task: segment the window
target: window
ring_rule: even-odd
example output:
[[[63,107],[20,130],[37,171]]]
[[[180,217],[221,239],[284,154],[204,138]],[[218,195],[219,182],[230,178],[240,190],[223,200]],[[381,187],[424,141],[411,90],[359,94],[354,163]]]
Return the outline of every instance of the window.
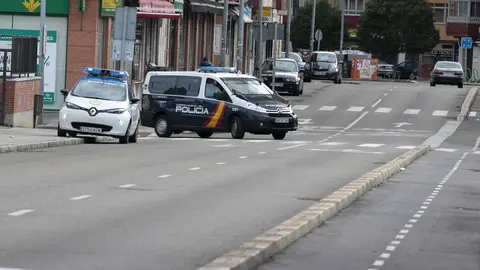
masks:
[[[118,101],[125,101],[127,98],[127,92],[126,85],[123,83],[101,80],[81,80],[77,84],[72,91],[72,96],[105,100]]]
[[[469,1],[450,1],[449,10],[449,16],[462,17],[468,17],[468,15]]]
[[[303,62],[303,61],[300,55],[296,53],[289,52],[289,59],[292,59],[297,61],[298,62]],[[286,57],[285,56],[285,52],[282,52],[281,55],[282,58]]]
[[[432,4],[432,6],[434,13],[434,21],[438,23],[445,23],[447,22],[448,10],[448,5],[446,4]]]
[[[315,61],[319,62],[336,63],[336,56],[332,54],[328,53],[319,53],[317,56]]]
[[[462,67],[459,63],[453,62],[437,62],[436,67],[437,68],[454,69],[462,69]]]
[[[197,77],[181,76],[153,76],[150,78],[149,89],[150,93],[159,94],[177,95],[186,96],[198,96],[200,88],[201,82],[201,78]]]
[[[471,2],[470,11],[470,17],[478,17],[476,18],[480,17],[480,2]]]
[[[210,98],[218,100],[228,100],[228,96],[221,85],[215,80],[210,78],[208,78],[206,82],[205,92],[205,96],[206,98]]]
[[[344,1],[345,14],[360,14],[364,9],[364,0],[344,0],[345,2]]]
[[[223,80],[230,90],[238,95],[252,96],[253,95],[271,96],[275,93],[260,83],[257,79],[251,78],[225,78],[221,80]]]

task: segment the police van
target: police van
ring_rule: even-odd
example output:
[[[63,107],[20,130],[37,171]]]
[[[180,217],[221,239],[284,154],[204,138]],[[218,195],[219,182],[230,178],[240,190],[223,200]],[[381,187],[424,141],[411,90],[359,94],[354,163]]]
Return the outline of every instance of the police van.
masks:
[[[231,68],[207,67],[200,67],[198,71],[182,72],[174,72],[152,71],[147,73],[143,88],[141,122],[143,126],[153,127],[158,137],[170,137],[173,133],[177,134],[186,131],[194,131],[202,138],[208,138],[217,132],[230,132],[232,137],[236,139],[242,139],[246,133],[272,135],[274,139],[283,140],[288,132],[297,130],[298,124],[298,119],[288,100],[280,96],[255,77],[234,72]]]

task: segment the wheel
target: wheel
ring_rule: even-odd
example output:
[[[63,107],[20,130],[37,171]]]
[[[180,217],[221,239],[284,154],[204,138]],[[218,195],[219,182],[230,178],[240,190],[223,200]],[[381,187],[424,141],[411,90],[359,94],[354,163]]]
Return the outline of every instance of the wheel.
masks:
[[[409,77],[411,81],[412,80],[415,80],[416,77],[414,73],[410,73]]]
[[[310,77],[305,77],[304,80],[304,82],[311,82],[312,80],[312,78]]]
[[[67,131],[60,129],[60,127],[58,124],[57,131],[57,136],[60,137],[66,137],[67,135]]]
[[[272,135],[275,140],[283,140],[285,137],[287,133],[288,132],[273,132]]]
[[[430,86],[435,87],[435,82],[434,81],[430,81]]]
[[[84,140],[85,143],[88,144],[94,144],[96,142],[96,138],[94,137],[85,137]]]
[[[237,116],[233,116],[230,123],[230,130],[231,134],[234,139],[243,139],[245,132],[243,122],[241,118]]]
[[[298,85],[296,90],[294,91],[293,95],[295,96],[299,96],[301,92],[300,93],[301,89],[300,91],[300,85]]]
[[[170,137],[172,133],[171,125],[170,120],[166,115],[160,115],[156,120],[155,128],[155,133],[156,133],[158,137]]]
[[[463,82],[462,82],[458,84],[458,88],[463,88]]]
[[[128,135],[130,130],[131,122],[130,122],[126,130],[125,136],[124,134],[123,136],[119,138],[119,143],[122,144],[128,144],[130,142],[129,138],[131,137]]]
[[[135,133],[129,137],[129,142],[132,143],[136,143],[138,139],[138,127],[135,131]]]
[[[337,83],[338,84],[342,84],[342,79],[343,78],[339,77]]]
[[[205,132],[197,132],[197,135],[202,138],[208,138],[212,136],[213,134],[213,132],[207,132],[203,131]]]
[[[78,136],[77,135],[77,133],[75,132],[67,132],[69,136],[74,137]]]

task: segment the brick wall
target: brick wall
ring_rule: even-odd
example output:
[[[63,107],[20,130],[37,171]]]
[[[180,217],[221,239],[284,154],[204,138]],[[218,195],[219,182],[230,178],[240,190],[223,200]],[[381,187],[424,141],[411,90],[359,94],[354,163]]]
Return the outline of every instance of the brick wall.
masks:
[[[86,0],[86,11],[82,13],[78,11],[78,0],[70,0],[70,6],[68,22],[68,35],[67,70],[66,86],[69,90],[82,75],[83,77],[83,69],[86,67],[93,67],[97,66],[98,48],[97,50],[98,40],[99,0]]]
[[[34,106],[34,95],[40,92],[40,77],[34,77],[32,78],[21,78],[11,79],[7,80],[6,103],[6,113],[10,114],[28,111],[33,110]],[[2,88],[2,81],[0,81],[0,93]],[[0,95],[0,102],[2,98],[1,93]]]

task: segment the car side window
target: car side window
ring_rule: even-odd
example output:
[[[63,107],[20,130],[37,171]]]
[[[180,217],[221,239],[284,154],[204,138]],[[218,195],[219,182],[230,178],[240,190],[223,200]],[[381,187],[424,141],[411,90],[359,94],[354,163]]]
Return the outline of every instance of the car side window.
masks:
[[[215,100],[229,101],[229,98],[227,93],[220,84],[215,80],[211,78],[207,78],[205,89],[205,97],[208,98],[217,99]]]
[[[153,94],[167,94],[174,95],[176,86],[177,76],[151,76],[150,81],[148,87],[149,92]]]

